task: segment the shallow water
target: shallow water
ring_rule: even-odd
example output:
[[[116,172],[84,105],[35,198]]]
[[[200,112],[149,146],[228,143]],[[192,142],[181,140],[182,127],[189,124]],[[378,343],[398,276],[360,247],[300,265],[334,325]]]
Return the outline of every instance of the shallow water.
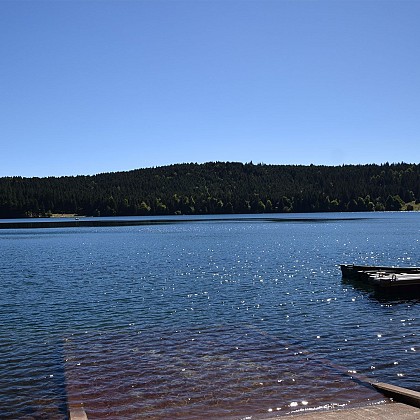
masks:
[[[3,418],[65,418],[68,404],[83,403],[89,418],[260,418],[336,406],[353,406],[385,402],[384,397],[362,381],[373,379],[419,390],[419,370],[420,299],[416,296],[388,298],[342,280],[338,264],[419,265],[420,213],[377,213],[373,214],[319,214],[264,217],[182,218],[138,226],[0,230],[1,253],[0,268],[2,291],[0,298],[0,410]]]

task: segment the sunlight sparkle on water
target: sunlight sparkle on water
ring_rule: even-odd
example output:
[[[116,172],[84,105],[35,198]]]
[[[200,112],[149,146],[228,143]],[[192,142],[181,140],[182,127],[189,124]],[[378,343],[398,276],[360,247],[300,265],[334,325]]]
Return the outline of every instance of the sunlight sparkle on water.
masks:
[[[225,417],[251,420],[264,412],[266,417],[275,411],[284,414],[383,402],[383,396],[351,379],[358,372],[379,381],[392,382],[408,388],[416,382],[419,306],[417,300],[384,300],[343,280],[337,264],[369,262],[385,265],[398,264],[398,255],[418,261],[418,241],[413,245],[412,238],[418,236],[419,217],[410,225],[406,214],[382,215],[376,219],[350,222],[258,223],[211,222],[191,224],[168,224],[139,228],[93,229],[26,233],[10,232],[0,236],[20,239],[2,248],[9,258],[0,259],[0,272],[5,273],[0,303],[2,333],[10,337],[10,349],[2,348],[5,373],[0,379],[1,399],[11,408],[4,418],[19,418],[21,399],[40,410],[39,418],[56,418],[39,406],[60,407],[60,381],[68,387],[68,395],[85,400],[96,418],[119,417],[115,407],[126,409],[127,419],[154,418],[216,418]],[[23,303],[19,308],[20,320],[8,309],[16,299]],[[79,248],[81,240],[91,246],[91,254]],[[346,366],[339,375],[329,366]],[[20,339],[19,347],[12,345],[15,337]],[[48,378],[38,386],[37,378]],[[27,273],[31,273],[31,283],[27,284]],[[160,404],[163,400],[168,402],[164,410]]]

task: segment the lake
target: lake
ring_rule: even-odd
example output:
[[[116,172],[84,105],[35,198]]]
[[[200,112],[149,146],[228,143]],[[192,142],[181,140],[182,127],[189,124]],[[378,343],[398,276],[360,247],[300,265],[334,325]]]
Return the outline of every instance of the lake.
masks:
[[[369,289],[343,281],[338,264],[343,263],[420,266],[420,212],[398,213],[344,213],[244,216],[125,218],[112,220],[141,220],[138,226],[72,227],[25,229],[0,229],[0,326],[0,414],[4,419],[66,419],[68,404],[83,404],[89,418],[137,419],[200,418],[248,419],[265,418],[322,409],[384,403],[388,400],[365,383],[368,379],[420,390],[420,301],[419,296],[382,296]]]

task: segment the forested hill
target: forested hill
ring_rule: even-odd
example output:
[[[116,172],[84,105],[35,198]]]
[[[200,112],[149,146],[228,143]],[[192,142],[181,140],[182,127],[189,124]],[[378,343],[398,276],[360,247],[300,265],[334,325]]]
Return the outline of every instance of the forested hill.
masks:
[[[184,164],[89,176],[34,178],[10,177],[0,178],[0,217],[5,218],[40,216],[65,213],[94,216],[130,215],[245,213],[348,211],[373,211],[411,209],[420,199],[420,164],[353,165],[332,167],[324,166],[305,166],[252,164],[214,162],[202,164]]]

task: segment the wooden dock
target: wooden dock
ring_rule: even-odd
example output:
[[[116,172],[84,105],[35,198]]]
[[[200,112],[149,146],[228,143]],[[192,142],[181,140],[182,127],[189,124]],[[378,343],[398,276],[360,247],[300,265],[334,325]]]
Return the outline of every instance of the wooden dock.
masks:
[[[405,288],[420,288],[420,267],[397,267],[375,266],[363,266],[348,264],[342,264],[340,266],[343,278],[345,278],[360,281],[378,288],[384,289]]]
[[[367,280],[370,284],[376,286],[389,288],[396,287],[407,287],[420,286],[420,274],[414,274],[402,273],[398,274],[394,273],[374,272],[365,272]]]

